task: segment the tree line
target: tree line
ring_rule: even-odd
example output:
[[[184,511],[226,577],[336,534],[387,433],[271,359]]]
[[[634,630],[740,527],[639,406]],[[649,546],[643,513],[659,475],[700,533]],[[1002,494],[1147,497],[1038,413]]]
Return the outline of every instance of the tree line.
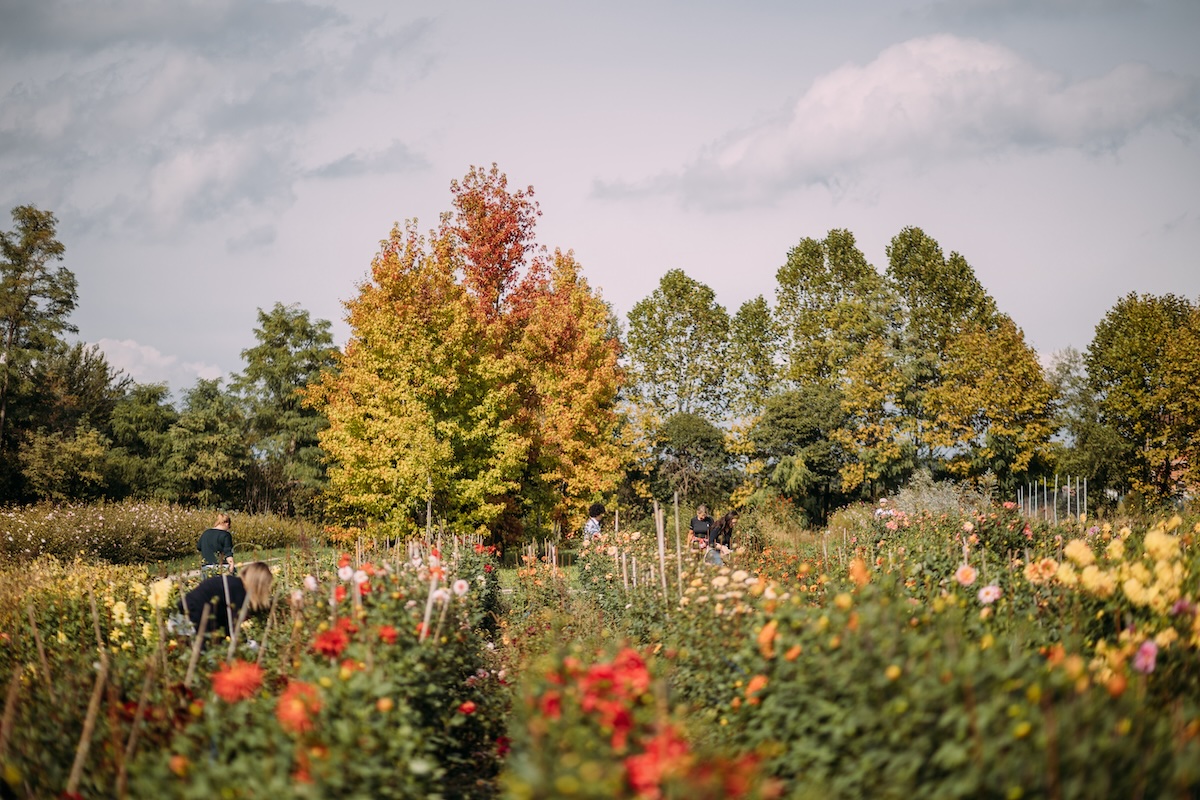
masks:
[[[1018,326],[998,308],[962,254],[948,253],[918,227],[905,228],[889,243],[882,271],[869,263],[847,229],[799,241],[777,271],[774,298],[755,297],[730,314],[709,287],[674,268],[621,320],[587,282],[573,254],[538,244],[533,187],[513,191],[495,164],[451,183],[452,208],[425,234],[414,220],[391,230],[347,310],[352,337],[339,352],[327,323],[292,305],[260,310],[254,346],[242,353],[246,368],[227,382],[201,380],[173,407],[166,385],[138,385],[113,369],[96,347],[66,343],[77,292],[50,214],[25,205],[13,210],[14,230],[3,234],[4,345],[0,393],[1,489],[5,502],[143,497],[193,504],[322,516],[346,525],[402,532],[430,523],[506,537],[575,527],[587,502],[612,499],[632,510],[677,491],[686,503],[753,505],[788,499],[815,524],[843,503],[892,493],[918,471],[986,483],[1001,493],[1056,471],[1087,477],[1093,495],[1152,505],[1181,500],[1197,484],[1200,407],[1194,389],[1200,368],[1200,305],[1174,295],[1127,295],[1107,312],[1085,352],[1066,350],[1045,370]]]

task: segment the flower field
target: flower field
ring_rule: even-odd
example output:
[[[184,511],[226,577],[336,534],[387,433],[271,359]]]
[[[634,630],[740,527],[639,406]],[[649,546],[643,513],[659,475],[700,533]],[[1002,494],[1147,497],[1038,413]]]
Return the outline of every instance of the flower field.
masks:
[[[1195,520],[1045,525],[1003,505],[978,511],[894,514],[783,547],[727,552],[718,566],[679,540],[661,518],[653,528],[604,533],[581,546],[570,570],[555,553],[527,552],[502,595],[496,554],[465,540],[374,549],[294,551],[275,565],[275,609],[244,624],[233,637],[200,649],[175,609],[181,580],[145,581],[145,568],[35,559],[0,575],[0,686],[5,692],[0,752],[5,788],[17,797],[72,796],[258,797],[673,797],[1188,798],[1200,795],[1200,561]]]

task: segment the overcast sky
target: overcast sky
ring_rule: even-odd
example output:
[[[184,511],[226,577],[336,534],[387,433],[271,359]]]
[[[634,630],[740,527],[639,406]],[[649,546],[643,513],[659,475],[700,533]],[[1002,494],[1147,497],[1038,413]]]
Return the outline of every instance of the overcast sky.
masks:
[[[540,243],[575,251],[586,276],[622,317],[673,267],[710,286],[730,312],[759,293],[773,301],[776,271],[798,240],[848,228],[869,260],[882,272],[888,241],[912,224],[969,261],[984,285],[1042,354],[1089,344],[1096,323],[1127,292],[1200,296],[1200,7],[1198,0],[774,0],[583,3],[198,0],[0,0],[0,227],[11,228],[8,209],[30,203],[57,214],[67,265],[79,279],[78,332],[139,382],[168,381],[175,390],[241,370],[259,309],[294,303],[333,324],[339,345],[349,334],[342,311],[394,222],[415,218],[427,230],[450,205],[449,184],[473,166],[497,163],[513,187],[533,186],[541,206]]]

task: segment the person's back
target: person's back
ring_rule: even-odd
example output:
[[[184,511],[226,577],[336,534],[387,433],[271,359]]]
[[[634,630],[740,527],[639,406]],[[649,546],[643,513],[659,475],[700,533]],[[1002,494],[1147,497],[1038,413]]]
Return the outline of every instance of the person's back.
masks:
[[[231,522],[230,517],[226,514],[218,514],[214,526],[205,530],[200,536],[197,548],[201,554],[203,567],[206,571],[216,569],[227,564],[232,571],[234,564],[234,548],[232,536],[230,532]]]

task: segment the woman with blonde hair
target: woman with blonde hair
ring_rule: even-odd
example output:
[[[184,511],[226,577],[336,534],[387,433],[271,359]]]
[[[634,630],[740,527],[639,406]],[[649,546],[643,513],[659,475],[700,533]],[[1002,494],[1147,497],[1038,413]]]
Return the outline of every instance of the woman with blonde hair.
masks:
[[[267,612],[270,608],[273,577],[269,565],[260,560],[244,566],[241,576],[231,575],[219,575],[207,578],[181,599],[182,606],[195,626],[199,627],[205,605],[210,606],[205,634],[221,628],[228,637],[244,608],[247,614]]]

